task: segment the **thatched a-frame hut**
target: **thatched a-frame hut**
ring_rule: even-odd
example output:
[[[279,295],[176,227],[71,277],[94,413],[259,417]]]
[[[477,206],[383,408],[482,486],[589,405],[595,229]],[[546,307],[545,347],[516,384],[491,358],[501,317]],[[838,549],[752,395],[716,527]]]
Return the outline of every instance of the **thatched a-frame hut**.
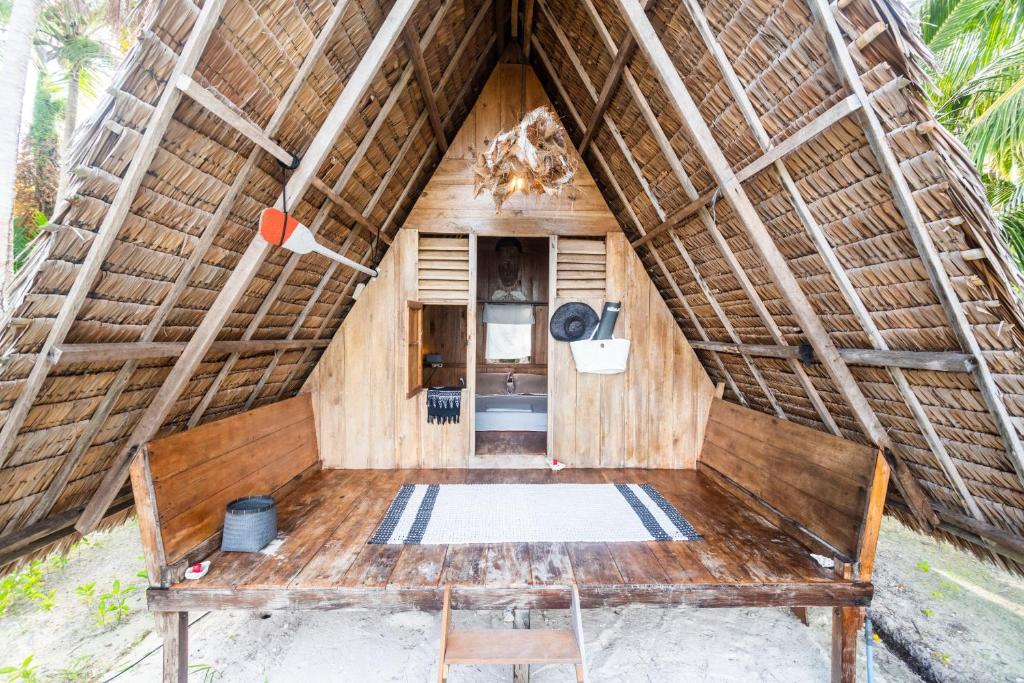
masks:
[[[901,5],[883,0],[683,0],[294,0],[162,0],[97,115],[77,137],[68,191],[7,298],[0,391],[0,568],[138,510],[151,578],[150,604],[165,625],[169,676],[177,670],[186,610],[222,607],[472,606],[565,606],[576,592],[583,606],[635,604],[835,606],[835,679],[852,680],[850,650],[859,607],[867,604],[880,506],[909,523],[1018,572],[1024,571],[1024,388],[1020,284],[964,147],[935,122],[921,95],[923,49]],[[665,506],[686,516],[704,539],[695,543],[546,542],[413,545],[366,544],[402,484],[558,482],[654,483]],[[551,103],[579,153],[575,184],[559,196],[512,197],[499,213],[472,189],[476,155],[532,107]],[[625,373],[579,373],[568,345],[547,336],[546,321],[566,301],[600,306],[608,299],[624,305],[616,334],[633,342]],[[284,544],[276,556],[218,552],[225,501],[275,490]],[[264,241],[255,230],[264,207],[285,208],[346,260],[293,253]],[[490,346],[500,316],[487,308],[513,300],[534,324],[515,365]],[[434,425],[422,389],[465,383],[461,421]],[[212,555],[211,573],[197,583],[180,583],[183,567]],[[567,471],[508,469],[543,464],[542,453],[566,462]],[[810,550],[836,559],[835,575],[812,562]],[[505,290],[509,262],[518,299],[492,299]]]

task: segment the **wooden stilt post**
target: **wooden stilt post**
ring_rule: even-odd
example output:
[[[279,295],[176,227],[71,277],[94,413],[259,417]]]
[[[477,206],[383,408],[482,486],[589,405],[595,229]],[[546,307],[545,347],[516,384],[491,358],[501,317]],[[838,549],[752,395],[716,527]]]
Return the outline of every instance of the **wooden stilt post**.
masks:
[[[513,612],[513,629],[530,629],[530,609],[515,609]],[[529,664],[518,664],[512,666],[512,677],[513,683],[529,683],[530,679],[530,669]]]
[[[857,641],[860,619],[860,609],[855,607],[834,607],[832,618],[831,671],[831,683],[856,683],[856,655]],[[852,580],[852,569],[851,565],[837,561],[835,565],[835,575],[838,580]]]
[[[163,670],[162,679],[163,683],[188,683],[188,642],[187,638],[188,612],[156,612],[155,616],[158,628],[163,637]]]

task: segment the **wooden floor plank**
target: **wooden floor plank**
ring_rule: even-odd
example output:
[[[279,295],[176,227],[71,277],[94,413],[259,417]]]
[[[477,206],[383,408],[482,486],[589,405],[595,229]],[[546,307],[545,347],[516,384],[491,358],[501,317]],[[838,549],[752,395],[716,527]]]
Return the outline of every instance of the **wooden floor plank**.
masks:
[[[389,580],[389,587],[407,587],[438,586],[444,569],[446,554],[449,546],[443,545],[409,545],[404,546]]]
[[[605,543],[567,543],[566,548],[570,558],[574,575],[579,585],[615,585],[623,583],[623,579],[617,568]]]
[[[575,580],[570,560],[564,543],[530,543],[529,548],[532,581],[536,585],[568,585]]]

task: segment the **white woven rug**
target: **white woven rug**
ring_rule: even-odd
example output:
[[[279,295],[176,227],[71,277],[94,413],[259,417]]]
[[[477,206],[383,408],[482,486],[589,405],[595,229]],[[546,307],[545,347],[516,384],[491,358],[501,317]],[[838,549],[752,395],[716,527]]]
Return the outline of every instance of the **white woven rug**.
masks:
[[[446,544],[544,542],[615,542],[695,540],[700,537],[681,514],[650,484],[485,484],[481,485],[406,485],[401,488],[371,540],[371,544]]]

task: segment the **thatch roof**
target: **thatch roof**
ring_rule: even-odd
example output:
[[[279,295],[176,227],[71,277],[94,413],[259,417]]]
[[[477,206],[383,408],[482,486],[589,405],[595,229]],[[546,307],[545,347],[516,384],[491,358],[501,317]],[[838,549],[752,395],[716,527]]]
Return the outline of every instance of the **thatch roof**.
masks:
[[[89,529],[119,492],[125,458],[150,421],[161,435],[295,394],[324,347],[294,340],[328,340],[343,322],[361,275],[314,255],[292,260],[282,249],[257,254],[250,248],[259,211],[278,200],[282,171],[277,161],[190,97],[168,98],[179,63],[199,46],[193,79],[293,155],[323,162],[298,169],[319,179],[291,209],[324,243],[370,265],[379,260],[443,153],[435,128],[451,139],[492,69],[515,39],[529,47],[528,57],[576,142],[587,140],[583,158],[625,231],[638,252],[698,352],[712,380],[725,382],[729,399],[852,439],[889,446],[898,474],[889,509],[908,521],[1021,571],[1024,557],[1024,490],[1016,425],[1024,415],[1022,312],[1015,273],[967,153],[951,135],[935,125],[921,94],[923,50],[901,7],[886,0],[841,0],[833,13],[857,70],[936,253],[922,252],[900,203],[900,184],[887,178],[860,111],[837,119],[810,140],[730,189],[716,193],[723,167],[708,162],[709,143],[736,174],[854,94],[811,11],[821,0],[715,0],[678,2],[649,0],[646,13],[658,38],[633,45],[622,0],[421,0],[408,20],[423,52],[420,70],[407,32],[388,42],[364,92],[351,93],[361,60],[409,0],[227,1],[206,44],[192,27],[203,15],[191,0],[163,0],[96,116],[76,139],[73,176],[52,222],[15,286],[2,339],[0,466],[0,562],[61,540],[91,500]],[[877,367],[831,358],[833,348],[944,352],[942,370]],[[670,61],[711,132],[702,144],[685,118],[659,55]],[[213,345],[194,369],[184,364],[210,333],[219,341],[292,340],[289,345]],[[319,142],[341,95],[357,97],[338,134]],[[776,348],[810,342],[823,362],[804,366]],[[757,243],[736,194],[749,199],[770,241]],[[141,167],[147,129],[160,133],[151,164]],[[119,188],[131,202],[124,220],[113,219]],[[323,182],[351,206],[327,200]]]

